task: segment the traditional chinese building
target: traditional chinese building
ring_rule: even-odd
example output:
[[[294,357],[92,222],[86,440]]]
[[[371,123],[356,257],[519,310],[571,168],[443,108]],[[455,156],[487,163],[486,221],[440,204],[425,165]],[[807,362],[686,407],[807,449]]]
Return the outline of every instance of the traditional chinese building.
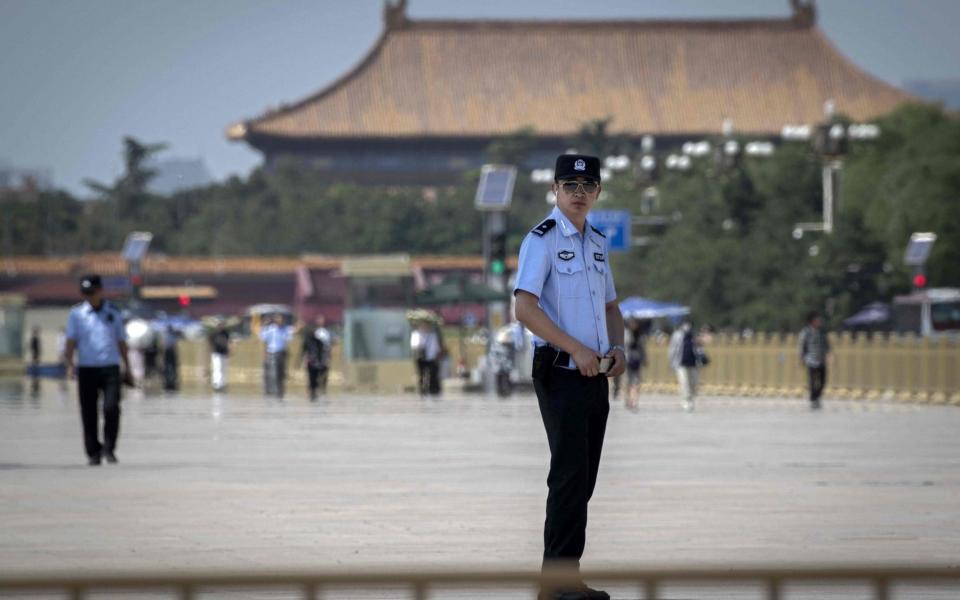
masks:
[[[785,124],[813,124],[822,120],[825,101],[832,100],[838,112],[862,121],[889,111],[911,96],[869,75],[845,58],[817,27],[814,0],[791,0],[792,14],[782,19],[594,21],[489,21],[411,20],[406,13],[406,0],[386,3],[382,36],[355,68],[312,96],[228,128],[228,138],[246,142],[264,154],[267,168],[284,158],[297,160],[338,177],[370,182],[443,182],[485,162],[484,152],[493,139],[526,128],[533,129],[537,142],[526,167],[550,166],[555,155],[565,149],[583,124],[609,118],[608,132],[637,140],[650,134],[666,145],[718,133],[726,120],[738,134],[776,138]]]

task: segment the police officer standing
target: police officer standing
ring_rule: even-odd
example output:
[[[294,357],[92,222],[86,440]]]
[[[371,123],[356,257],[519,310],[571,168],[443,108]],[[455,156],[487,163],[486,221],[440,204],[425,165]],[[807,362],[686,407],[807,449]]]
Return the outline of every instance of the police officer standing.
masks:
[[[122,381],[120,367],[121,360],[124,366],[124,373],[129,373],[126,338],[122,317],[118,309],[102,297],[102,283],[99,275],[86,275],[80,281],[81,293],[86,300],[72,308],[68,318],[66,330],[66,346],[64,356],[69,378],[77,377],[85,447],[90,466],[99,465],[102,457],[110,463],[117,463],[115,452],[120,420],[120,389]],[[99,397],[102,392],[103,399],[104,434],[102,444],[99,440]],[[74,361],[75,349],[77,353],[76,368]]]
[[[622,374],[626,363],[623,345],[624,325],[618,304],[604,235],[589,224],[587,217],[601,190],[600,163],[597,157],[582,155],[560,155],[556,161],[555,182],[552,187],[558,201],[550,215],[527,235],[520,250],[515,293],[517,318],[534,334],[533,380],[551,454],[544,534],[543,568],[564,567],[578,569],[585,544],[588,502],[595,487],[609,407],[607,378]],[[610,600],[606,592],[589,589],[583,582],[571,588],[555,591],[549,598],[568,600]]]

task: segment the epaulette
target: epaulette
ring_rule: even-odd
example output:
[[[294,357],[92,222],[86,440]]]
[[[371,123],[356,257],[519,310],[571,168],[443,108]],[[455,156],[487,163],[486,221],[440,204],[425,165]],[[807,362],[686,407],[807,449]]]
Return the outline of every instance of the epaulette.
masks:
[[[546,219],[533,229],[530,232],[540,237],[544,236],[548,232],[556,225],[556,221],[553,219]]]
[[[596,233],[601,236],[601,237],[606,238],[606,236],[603,232],[592,225],[591,224],[591,229]]]

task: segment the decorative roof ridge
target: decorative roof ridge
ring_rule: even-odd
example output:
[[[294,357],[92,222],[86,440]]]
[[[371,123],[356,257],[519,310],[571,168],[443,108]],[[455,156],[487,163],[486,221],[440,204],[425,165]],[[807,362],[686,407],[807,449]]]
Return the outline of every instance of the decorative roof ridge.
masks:
[[[571,20],[548,19],[540,20],[534,19],[510,20],[488,19],[464,20],[450,19],[404,19],[403,26],[392,30],[407,32],[443,29],[457,30],[472,29],[520,29],[537,28],[594,29],[598,28],[611,29],[661,29],[666,28],[689,29],[743,29],[748,28],[805,29],[816,29],[815,23],[795,16],[779,18],[691,19],[593,19]]]

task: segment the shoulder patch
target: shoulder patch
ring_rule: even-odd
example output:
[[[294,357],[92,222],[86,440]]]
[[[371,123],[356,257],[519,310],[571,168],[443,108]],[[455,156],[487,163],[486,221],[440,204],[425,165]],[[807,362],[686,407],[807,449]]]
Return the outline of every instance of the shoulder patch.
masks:
[[[601,236],[601,237],[606,238],[606,236],[603,232],[592,225],[591,224],[591,229],[596,233]]]
[[[556,221],[553,219],[546,219],[533,229],[530,232],[541,237],[551,230],[556,225]]]

